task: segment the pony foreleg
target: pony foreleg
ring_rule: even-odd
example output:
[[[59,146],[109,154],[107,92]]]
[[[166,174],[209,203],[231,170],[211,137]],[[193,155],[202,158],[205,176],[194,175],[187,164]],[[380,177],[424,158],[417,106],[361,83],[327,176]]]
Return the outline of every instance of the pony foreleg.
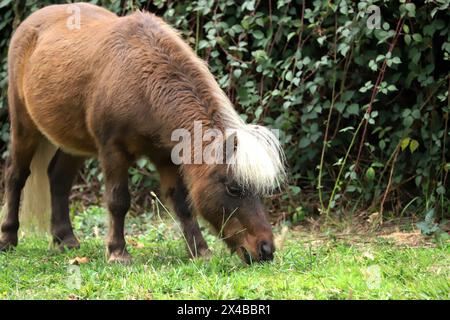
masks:
[[[79,247],[79,242],[73,232],[69,211],[69,196],[75,178],[84,159],[79,157],[72,156],[65,153],[59,149],[51,161],[48,169],[48,173],[50,184],[52,210],[51,221],[51,232],[53,237],[53,241],[61,251],[66,247],[70,249]]]
[[[109,231],[107,243],[108,262],[112,262],[131,263],[131,257],[126,248],[126,244],[124,236],[124,223],[126,214],[130,206],[130,196],[128,188],[128,169],[130,165],[130,161],[128,157],[116,148],[109,148],[106,150],[102,150],[100,154],[100,159],[105,178],[105,183],[106,191],[105,195],[107,204],[110,214],[110,218]]]
[[[165,201],[170,203],[170,205],[180,221],[184,237],[187,247],[188,253],[192,258],[197,257],[207,257],[210,255],[210,251],[206,242],[202,235],[198,222],[191,210],[188,203],[188,192],[176,166],[163,166],[158,168],[159,173],[160,175],[161,187]]]
[[[180,220],[183,230],[184,237],[187,243],[188,251],[191,257],[209,257],[211,253],[205,240],[202,235],[198,222],[196,218],[189,207],[187,200],[187,191],[184,185],[180,182],[175,188],[172,196],[172,200],[175,212]]]

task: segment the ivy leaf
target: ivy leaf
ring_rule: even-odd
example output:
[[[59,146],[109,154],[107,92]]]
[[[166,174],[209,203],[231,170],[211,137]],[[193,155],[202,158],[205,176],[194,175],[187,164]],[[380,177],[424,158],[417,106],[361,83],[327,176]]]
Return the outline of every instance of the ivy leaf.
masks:
[[[408,25],[406,24],[403,25],[403,30],[405,33],[409,33],[410,30]]]
[[[389,91],[397,91],[398,90],[396,86],[392,84],[388,86],[387,89]]]
[[[409,45],[411,42],[411,37],[408,33],[407,35],[405,35],[404,39],[406,44]]]
[[[373,167],[369,167],[366,172],[365,176],[368,181],[370,182],[374,180],[375,176],[375,171]]]
[[[358,115],[359,113],[359,105],[357,104],[352,104],[349,106],[348,107],[346,111],[351,115]]]
[[[435,216],[435,212],[434,208],[430,210],[429,210],[426,215],[424,221],[422,221],[416,224],[419,229],[420,229],[422,234],[427,235],[431,235],[439,231],[439,227],[437,223],[434,222]]]
[[[242,5],[242,9],[248,9],[246,10],[251,11],[255,10],[255,0],[249,0],[245,1]]]
[[[291,82],[293,79],[293,72],[289,70],[286,74],[285,77],[286,80]]]
[[[403,152],[406,148],[407,148],[410,143],[410,138],[404,138],[401,143],[401,148]]]
[[[321,47],[323,45],[326,39],[326,36],[322,36],[322,37],[317,38],[317,41]]]
[[[148,161],[148,160],[144,158],[140,158],[137,162],[137,166],[142,169],[143,168],[147,165]]]
[[[401,63],[401,59],[399,57],[395,57],[392,59],[392,63],[396,64],[400,64]]]
[[[0,8],[6,7],[7,6],[13,1],[11,0],[4,0],[0,2]]]
[[[254,38],[259,40],[264,38],[264,33],[262,31],[258,30],[255,31],[251,34],[255,37]]]
[[[416,13],[416,7],[414,3],[407,3],[406,5],[405,3],[406,10],[407,10],[410,17],[415,17]]]
[[[406,3],[408,4],[402,4],[400,7],[400,11],[402,16],[406,16],[412,18],[416,16],[416,8],[415,4],[411,3]]]
[[[440,185],[436,190],[437,194],[442,195],[444,195],[446,190],[446,188],[442,185]]]
[[[419,146],[419,142],[417,140],[413,139],[412,139],[409,145],[409,146],[411,153],[414,153],[417,149]]]
[[[403,121],[404,126],[408,128],[411,127],[412,123],[413,125],[414,119],[412,116],[407,116]]]
[[[378,67],[375,61],[374,60],[370,60],[369,63],[368,67],[369,65],[369,68],[373,71],[377,71],[378,69]]]
[[[310,141],[311,143],[310,139],[306,138],[308,137],[303,137],[302,139],[301,137],[299,144],[299,148],[305,148],[310,145]]]
[[[422,42],[422,38],[423,39],[421,34],[416,33],[412,35],[413,40],[416,42]]]
[[[294,194],[292,195],[296,195],[300,193],[301,192],[301,188],[297,186],[290,186],[290,191]]]

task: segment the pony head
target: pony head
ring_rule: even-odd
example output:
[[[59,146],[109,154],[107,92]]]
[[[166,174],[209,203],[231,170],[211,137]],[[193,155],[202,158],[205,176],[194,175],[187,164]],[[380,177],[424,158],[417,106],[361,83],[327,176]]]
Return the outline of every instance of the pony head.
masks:
[[[275,250],[272,229],[267,217],[261,198],[272,193],[279,188],[285,177],[284,156],[278,140],[274,133],[262,126],[242,124],[238,127],[227,131],[219,149],[224,151],[225,156],[219,158],[225,161],[207,165],[193,165],[188,168],[191,172],[190,187],[190,195],[193,206],[200,215],[211,224],[220,238],[224,240],[232,252],[236,252],[242,260],[247,263],[272,260]],[[233,150],[229,153],[230,144]]]

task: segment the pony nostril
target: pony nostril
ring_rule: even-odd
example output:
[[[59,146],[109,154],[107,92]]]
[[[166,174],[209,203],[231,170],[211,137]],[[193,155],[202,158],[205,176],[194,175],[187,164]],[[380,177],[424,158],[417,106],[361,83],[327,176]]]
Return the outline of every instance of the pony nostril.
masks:
[[[260,245],[260,257],[262,261],[266,261],[273,260],[273,252],[272,247],[268,242],[264,241],[262,241]]]

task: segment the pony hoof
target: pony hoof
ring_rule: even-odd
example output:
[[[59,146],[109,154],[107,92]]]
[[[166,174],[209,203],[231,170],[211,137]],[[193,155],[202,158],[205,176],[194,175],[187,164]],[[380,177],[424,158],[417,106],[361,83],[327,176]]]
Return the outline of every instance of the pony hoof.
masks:
[[[61,240],[59,239],[54,239],[54,243],[61,252],[63,252],[67,249],[71,250],[72,249],[78,249],[80,248],[80,244],[78,240],[75,236],[70,236],[72,237],[68,237]]]
[[[208,248],[201,248],[200,250],[199,248],[197,252],[196,252],[192,258],[196,259],[200,259],[208,261],[212,258],[212,251]]]
[[[114,253],[114,252],[109,254],[108,263],[118,263],[126,265],[128,265],[132,263],[132,256],[126,251],[121,251],[123,252]]]
[[[0,252],[6,252],[12,250],[18,245],[13,243],[0,241]]]
[[[0,240],[0,252],[4,252],[9,251],[13,249],[17,246],[18,242],[17,236],[16,238],[8,239],[2,238],[4,239]]]

